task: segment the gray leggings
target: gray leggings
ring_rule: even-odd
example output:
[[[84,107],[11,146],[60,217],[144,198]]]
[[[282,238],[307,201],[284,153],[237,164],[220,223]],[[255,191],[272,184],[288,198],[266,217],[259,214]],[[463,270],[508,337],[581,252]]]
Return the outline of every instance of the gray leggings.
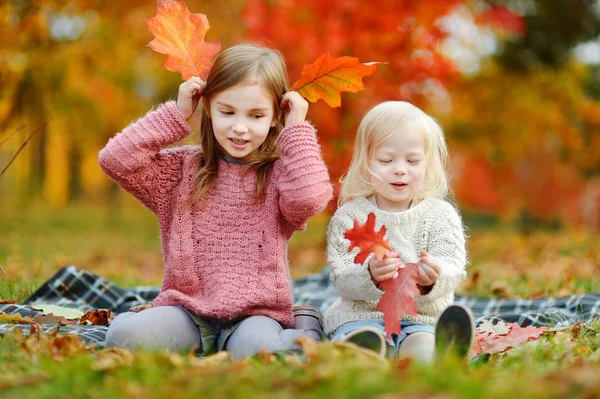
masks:
[[[186,352],[195,346],[201,348],[201,338],[199,328],[186,311],[178,307],[170,306],[163,306],[150,308],[137,313],[129,312],[121,314],[114,319],[107,332],[105,347],[122,347],[130,349],[142,348],[149,350],[167,350],[181,352]],[[242,321],[226,342],[224,349],[228,351],[233,358],[237,359],[253,355],[263,350],[269,352],[282,351],[299,348],[295,341],[305,332],[292,329],[285,329],[276,321],[265,316],[250,316]]]

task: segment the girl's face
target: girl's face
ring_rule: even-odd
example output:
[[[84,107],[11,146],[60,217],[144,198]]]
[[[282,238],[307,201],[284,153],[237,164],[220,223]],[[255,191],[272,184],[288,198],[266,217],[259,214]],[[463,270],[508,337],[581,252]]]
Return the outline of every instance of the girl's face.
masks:
[[[271,127],[275,126],[277,121],[272,98],[266,94],[258,83],[240,83],[212,96],[209,107],[213,130],[216,139],[229,157],[244,160],[264,142]]]
[[[373,173],[371,177],[371,183],[376,193],[377,204],[380,209],[392,212],[404,211],[410,207],[415,194],[421,190],[424,181],[426,168],[424,134],[410,130],[401,132],[387,140],[374,150],[370,163],[370,167]]]

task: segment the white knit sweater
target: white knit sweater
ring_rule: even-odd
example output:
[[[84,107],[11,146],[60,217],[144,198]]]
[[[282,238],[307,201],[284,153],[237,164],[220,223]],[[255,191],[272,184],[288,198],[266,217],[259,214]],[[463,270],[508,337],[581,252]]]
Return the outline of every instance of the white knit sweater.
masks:
[[[373,212],[376,217],[376,232],[385,224],[392,251],[401,252],[401,263],[418,262],[420,250],[426,250],[441,266],[440,277],[429,293],[416,299],[418,316],[403,315],[401,319],[434,325],[441,312],[453,302],[455,289],[466,276],[465,267],[466,261],[465,237],[460,215],[450,203],[440,199],[427,199],[405,211],[395,213],[382,210],[375,205],[373,199],[360,197],[343,205],[336,211],[329,224],[327,251],[331,280],[335,285],[341,297],[328,308],[324,317],[326,333],[331,334],[344,323],[360,320],[383,319],[383,313],[374,310],[383,293],[372,281],[367,266],[370,256],[364,265],[355,264],[353,260],[359,251],[356,247],[349,253],[349,240],[344,237],[345,231],[353,227],[354,219],[364,225],[369,213]]]

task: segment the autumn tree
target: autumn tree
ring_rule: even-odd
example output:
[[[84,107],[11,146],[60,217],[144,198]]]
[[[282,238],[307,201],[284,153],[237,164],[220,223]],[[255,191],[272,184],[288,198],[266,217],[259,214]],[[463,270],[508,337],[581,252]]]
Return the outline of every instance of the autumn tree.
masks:
[[[51,122],[28,145],[0,180],[1,200],[42,199],[46,204],[63,205],[79,196],[94,198],[110,189],[115,195],[118,191],[98,167],[97,154],[107,140],[135,118],[140,116],[154,105],[176,95],[180,77],[162,68],[160,59],[146,45],[152,38],[145,25],[145,20],[155,14],[156,3],[143,0],[134,0],[125,2],[40,0],[35,2],[19,1],[0,2],[0,88],[0,142],[25,125],[0,147],[0,168],[4,167],[30,132],[52,117]],[[239,19],[244,0],[225,2],[188,0],[189,7],[210,15],[215,26],[208,33],[209,39],[230,45],[241,36],[243,26],[229,23]]]
[[[365,6],[364,2],[356,0],[332,3],[315,0],[294,0],[275,2],[264,0],[248,0],[244,15],[244,20],[248,29],[247,36],[253,40],[264,40],[282,51],[287,61],[291,81],[298,77],[302,66],[316,58],[322,52],[329,52],[336,56],[349,55],[357,57],[362,61],[376,61],[387,62],[374,77],[365,78],[366,92],[344,96],[342,108],[332,109],[320,103],[310,107],[309,116],[317,126],[324,150],[324,154],[333,177],[336,181],[347,167],[352,153],[353,139],[357,125],[365,111],[376,103],[386,100],[407,100],[426,108],[433,103],[446,101],[448,94],[445,88],[449,82],[461,79],[461,73],[442,50],[442,44],[449,35],[441,21],[459,8],[468,6],[467,2],[458,0],[421,2],[376,0]],[[474,22],[484,23],[497,22],[492,13],[488,18],[482,18]]]

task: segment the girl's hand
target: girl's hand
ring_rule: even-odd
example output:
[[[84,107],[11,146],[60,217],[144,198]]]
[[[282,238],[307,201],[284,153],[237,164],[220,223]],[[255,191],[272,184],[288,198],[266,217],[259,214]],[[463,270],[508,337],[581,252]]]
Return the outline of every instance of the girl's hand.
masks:
[[[206,84],[203,80],[198,77],[192,77],[179,86],[179,89],[177,101],[177,107],[181,115],[188,123],[193,130],[197,129],[200,126],[201,110],[197,107]]]
[[[421,251],[420,255],[420,259],[418,262],[418,285],[425,288],[426,287],[433,286],[439,278],[441,268],[439,264],[436,260],[429,256],[426,251]]]
[[[148,303],[135,306],[130,309],[129,308],[129,312],[133,312],[137,313],[150,308],[152,307],[152,302],[148,302]]]
[[[371,275],[373,282],[377,285],[381,282],[393,278],[397,274],[397,270],[401,267],[400,258],[400,253],[396,252],[392,252],[384,259],[378,260],[374,257],[371,258],[368,265],[368,269]]]
[[[289,126],[294,123],[299,123],[305,121],[308,108],[308,102],[295,91],[291,91],[284,94],[280,106],[285,114],[285,127]]]

